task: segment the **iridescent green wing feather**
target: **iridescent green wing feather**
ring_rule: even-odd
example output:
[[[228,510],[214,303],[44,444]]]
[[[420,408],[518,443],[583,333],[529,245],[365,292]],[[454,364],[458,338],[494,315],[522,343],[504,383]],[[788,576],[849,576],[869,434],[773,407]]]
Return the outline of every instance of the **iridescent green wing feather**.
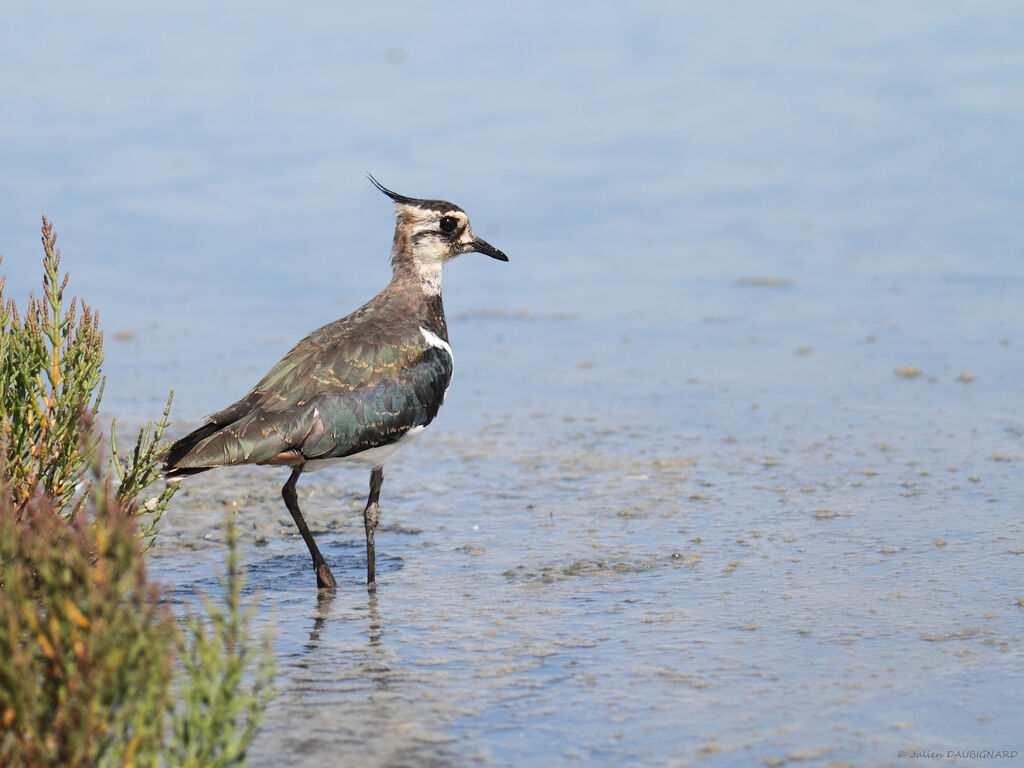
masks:
[[[341,457],[398,440],[409,428],[429,424],[440,407],[452,374],[452,359],[447,350],[429,344],[421,333],[369,343],[360,335],[331,343],[344,329],[331,324],[307,337],[282,359],[244,399],[210,417],[209,424],[199,429],[189,451],[175,463],[184,468],[271,461],[287,451],[297,451],[303,459]]]
[[[429,344],[420,336],[407,339],[403,344],[363,347],[358,358],[345,360],[343,367],[331,368],[340,384],[324,388],[313,397],[312,427],[301,446],[302,454],[308,458],[342,457],[395,441],[411,428],[429,424],[437,414],[452,376],[452,360],[448,351]]]

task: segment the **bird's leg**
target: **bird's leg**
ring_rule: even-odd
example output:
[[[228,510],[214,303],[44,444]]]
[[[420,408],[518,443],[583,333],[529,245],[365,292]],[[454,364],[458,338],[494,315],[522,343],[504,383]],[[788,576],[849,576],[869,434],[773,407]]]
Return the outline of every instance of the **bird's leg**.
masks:
[[[369,590],[375,588],[375,546],[374,533],[378,523],[378,503],[383,477],[383,468],[379,466],[372,469],[370,481],[370,490],[366,506],[364,510],[364,520],[366,536],[367,556],[367,586]]]
[[[313,537],[310,532],[299,508],[297,499],[296,486],[297,480],[302,470],[301,466],[294,469],[282,490],[282,496],[289,511],[311,554],[316,575],[318,588],[325,589],[332,589],[336,588],[336,582],[326,561],[320,552]]]

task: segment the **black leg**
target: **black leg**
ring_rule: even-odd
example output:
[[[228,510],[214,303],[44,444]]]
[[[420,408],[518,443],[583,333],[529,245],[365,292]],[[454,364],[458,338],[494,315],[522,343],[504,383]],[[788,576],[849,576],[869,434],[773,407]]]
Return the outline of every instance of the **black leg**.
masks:
[[[367,558],[367,586],[371,589],[375,588],[375,546],[374,533],[378,523],[378,503],[383,477],[383,467],[374,467],[371,473],[370,484],[370,491],[364,513],[364,522],[366,534]]]
[[[310,532],[298,506],[296,487],[297,480],[302,470],[302,466],[295,468],[282,490],[282,496],[291,515],[311,554],[316,575],[318,588],[325,589],[332,589],[336,588],[336,582],[326,561],[320,552]]]

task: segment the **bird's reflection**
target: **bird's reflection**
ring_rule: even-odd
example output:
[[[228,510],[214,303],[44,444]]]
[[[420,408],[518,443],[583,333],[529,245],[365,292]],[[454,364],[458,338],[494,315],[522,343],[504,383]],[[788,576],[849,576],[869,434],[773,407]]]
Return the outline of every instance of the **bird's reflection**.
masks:
[[[316,651],[319,646],[321,633],[327,622],[327,618],[330,613],[335,594],[334,590],[318,589],[316,608],[313,618],[313,625],[310,631],[308,640],[305,645],[305,649],[310,652]]]
[[[304,645],[305,650],[312,655],[321,649],[321,634],[328,625],[331,619],[342,620],[346,617],[334,615],[337,592],[333,590],[319,590],[316,600],[316,605],[313,615],[313,622],[309,632],[308,640]],[[378,647],[382,638],[384,625],[379,608],[379,600],[376,590],[368,590],[365,611],[365,616],[367,620],[367,629],[366,633],[371,647]],[[357,607],[358,613],[364,613]]]
[[[369,624],[368,625],[368,633],[369,643],[371,647],[378,647],[383,633],[383,626],[378,608],[378,599],[376,590],[368,592],[368,604],[367,604]]]

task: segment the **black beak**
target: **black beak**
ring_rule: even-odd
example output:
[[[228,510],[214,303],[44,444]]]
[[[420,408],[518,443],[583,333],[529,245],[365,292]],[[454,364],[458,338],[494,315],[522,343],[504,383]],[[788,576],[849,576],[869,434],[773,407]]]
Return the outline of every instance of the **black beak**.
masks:
[[[499,261],[508,262],[509,260],[505,254],[482,239],[476,238],[470,245],[470,251],[487,255]]]

